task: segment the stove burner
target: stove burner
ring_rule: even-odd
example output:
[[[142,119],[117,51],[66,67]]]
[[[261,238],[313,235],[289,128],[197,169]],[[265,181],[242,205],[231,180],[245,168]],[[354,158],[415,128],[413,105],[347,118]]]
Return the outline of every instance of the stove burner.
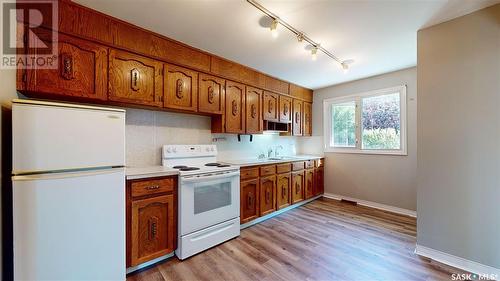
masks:
[[[230,165],[228,164],[219,164],[221,165],[216,166],[220,168],[221,167],[230,167]]]
[[[223,164],[218,163],[208,163],[204,165],[207,166],[219,166]]]
[[[189,167],[184,165],[179,165],[177,166],[173,166],[174,169],[178,169],[187,168]]]
[[[189,171],[198,170],[201,168],[195,167],[183,167],[185,168],[180,168],[180,171]]]

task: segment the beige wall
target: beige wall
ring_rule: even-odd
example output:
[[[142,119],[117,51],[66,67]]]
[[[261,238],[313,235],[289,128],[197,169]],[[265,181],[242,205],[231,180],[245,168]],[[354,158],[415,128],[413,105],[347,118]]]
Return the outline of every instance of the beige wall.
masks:
[[[298,139],[298,149],[306,153],[321,153],[323,146],[323,99],[337,97],[407,84],[407,114],[408,156],[370,155],[338,153],[326,153],[325,192],[374,202],[411,210],[416,210],[416,155],[417,151],[416,142],[416,110],[417,106],[416,75],[416,67],[402,70],[317,90],[314,92],[313,115],[313,137]]]
[[[418,115],[418,211],[417,244],[500,269],[500,65],[500,4],[492,7],[419,31],[418,36],[418,94],[419,98]]]

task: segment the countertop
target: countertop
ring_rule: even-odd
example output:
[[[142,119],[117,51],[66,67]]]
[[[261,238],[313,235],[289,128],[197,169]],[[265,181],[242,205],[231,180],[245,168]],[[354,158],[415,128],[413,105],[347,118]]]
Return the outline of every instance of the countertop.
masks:
[[[179,170],[161,166],[149,166],[147,167],[126,167],[125,171],[126,179],[129,180],[145,178],[156,177],[175,175],[179,175]]]
[[[219,160],[223,163],[244,167],[261,165],[272,164],[276,164],[283,163],[300,161],[309,160],[313,160],[322,158],[325,156],[315,155],[296,155],[294,156],[286,156],[282,159],[277,160],[261,159],[253,158],[241,159],[237,159]]]

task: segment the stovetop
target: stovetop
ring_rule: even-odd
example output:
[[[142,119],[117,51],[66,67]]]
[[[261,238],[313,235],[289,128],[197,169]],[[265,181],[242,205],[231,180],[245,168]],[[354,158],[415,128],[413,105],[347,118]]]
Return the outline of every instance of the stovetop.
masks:
[[[179,170],[180,175],[192,175],[216,173],[226,171],[232,171],[239,170],[239,166],[234,166],[224,163],[217,163],[217,150],[215,145],[164,145],[162,153],[162,162],[163,166]]]

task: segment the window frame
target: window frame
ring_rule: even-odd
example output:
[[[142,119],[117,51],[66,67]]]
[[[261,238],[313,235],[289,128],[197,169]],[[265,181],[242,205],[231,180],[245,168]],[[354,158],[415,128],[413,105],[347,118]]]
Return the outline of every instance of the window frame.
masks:
[[[406,85],[380,89],[366,92],[348,95],[340,97],[325,99],[323,102],[324,148],[324,152],[363,154],[390,155],[396,155],[407,156],[407,89]],[[394,93],[399,93],[400,97],[400,149],[395,150],[367,149],[362,149],[362,99],[371,97],[385,95]],[[334,147],[332,143],[332,105],[346,103],[348,102],[354,102],[356,106],[355,109],[355,123],[356,147]]]

